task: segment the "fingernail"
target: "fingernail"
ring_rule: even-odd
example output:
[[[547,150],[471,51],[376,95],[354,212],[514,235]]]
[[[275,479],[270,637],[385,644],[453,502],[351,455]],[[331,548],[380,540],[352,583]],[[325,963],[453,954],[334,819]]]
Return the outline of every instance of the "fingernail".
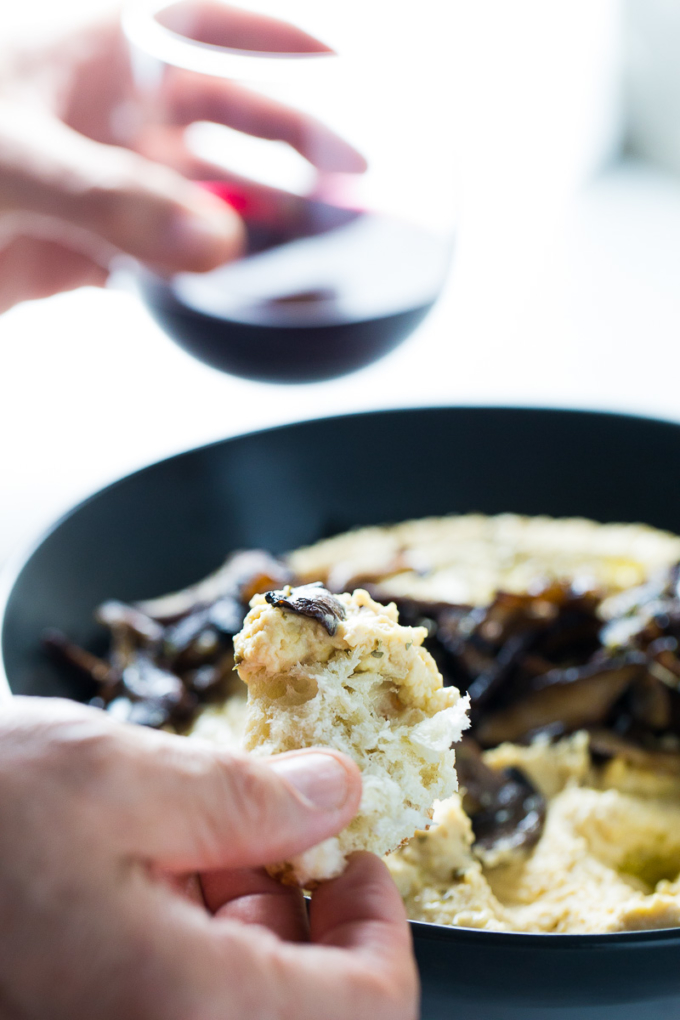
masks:
[[[344,766],[333,755],[313,752],[285,757],[272,762],[272,767],[276,773],[284,779],[315,808],[326,811],[337,810],[346,802],[349,792],[349,776]]]

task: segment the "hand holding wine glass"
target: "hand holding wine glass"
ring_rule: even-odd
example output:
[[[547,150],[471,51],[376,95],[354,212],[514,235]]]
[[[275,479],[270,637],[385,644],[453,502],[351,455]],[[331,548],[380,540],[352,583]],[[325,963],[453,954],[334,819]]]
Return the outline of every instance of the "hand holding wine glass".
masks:
[[[218,121],[258,136],[284,141],[325,169],[361,170],[364,162],[352,148],[318,122],[280,103],[263,102],[239,86],[179,70],[163,82],[164,124],[138,117],[137,95],[117,10],[109,18],[86,26],[47,47],[13,48],[5,42],[0,79],[0,312],[18,302],[85,285],[103,285],[112,256],[122,251],[166,274],[182,271],[204,272],[240,255],[244,245],[244,227],[235,209],[193,181],[205,179],[233,184],[236,178],[192,155],[184,143],[184,125],[200,118]],[[180,3],[166,12],[171,24],[202,43],[323,53],[324,45],[290,24],[215,3]],[[280,197],[276,190],[247,185],[255,201],[277,207]]]

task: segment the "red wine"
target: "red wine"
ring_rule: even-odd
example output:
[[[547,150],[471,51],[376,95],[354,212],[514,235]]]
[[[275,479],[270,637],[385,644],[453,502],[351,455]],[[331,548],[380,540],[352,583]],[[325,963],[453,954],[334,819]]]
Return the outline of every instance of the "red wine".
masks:
[[[294,198],[286,215],[267,215],[267,208],[243,209],[248,238],[246,256],[206,274],[180,274],[167,281],[145,271],[141,278],[142,293],[158,323],[187,351],[212,366],[239,376],[278,382],[314,381],[349,373],[381,357],[409,335],[429,311],[442,286],[450,258],[449,241],[412,223],[384,215],[342,208],[318,201]]]

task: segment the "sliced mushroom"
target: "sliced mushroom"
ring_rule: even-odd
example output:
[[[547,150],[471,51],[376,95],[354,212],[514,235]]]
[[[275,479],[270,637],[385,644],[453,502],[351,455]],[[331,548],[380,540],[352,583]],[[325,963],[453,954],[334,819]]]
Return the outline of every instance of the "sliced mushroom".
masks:
[[[519,741],[527,739],[531,734],[557,723],[567,732],[603,722],[618,699],[644,671],[644,665],[610,661],[575,669],[553,672],[542,679],[551,678],[550,683],[521,700],[498,712],[482,718],[474,734],[482,746],[492,747],[505,741]]]
[[[192,612],[210,605],[225,596],[230,596],[247,604],[254,594],[278,588],[292,580],[291,572],[286,565],[263,550],[247,550],[233,553],[218,570],[201,581],[181,591],[157,598],[136,603],[136,607],[149,616],[162,623],[174,622]]]
[[[174,674],[158,666],[146,655],[138,654],[123,672],[122,681],[126,693],[137,700],[150,700],[166,702],[170,705],[177,705],[183,700],[186,692],[181,679]]]
[[[456,748],[456,765],[460,784],[464,789],[464,807],[470,817],[475,839],[472,849],[486,867],[494,867],[506,863],[519,852],[525,852],[535,845],[542,833],[546,815],[545,800],[523,773],[514,767],[501,772],[490,769],[483,761],[478,744],[466,737]]]
[[[219,648],[219,636],[210,623],[210,608],[206,607],[195,611],[167,628],[163,648],[165,658],[181,671],[186,668],[195,667],[210,659]]]
[[[183,730],[201,702],[211,701],[226,692],[233,667],[232,637],[240,629],[250,599],[254,593],[278,587],[292,579],[288,567],[260,549],[233,554],[217,572],[198,584],[169,596],[132,605],[112,600],[99,607],[95,617],[110,630],[111,640],[107,663],[69,641],[59,633],[46,634],[44,646],[50,654],[96,684],[97,693],[91,702],[123,719],[153,726],[171,725]]]
[[[673,693],[668,686],[650,672],[646,672],[635,680],[630,689],[627,707],[631,717],[635,722],[652,731],[671,730],[673,722],[673,706],[672,701]]]
[[[146,654],[138,653],[122,673],[119,696],[112,700],[107,708],[119,717],[123,710],[122,703],[127,699],[133,706],[129,711],[129,720],[144,725],[156,727],[164,725],[169,722],[180,724],[192,715],[197,703],[196,695],[189,692],[179,677],[167,670],[160,667]]]
[[[331,637],[336,633],[339,622],[346,618],[346,613],[344,607],[334,595],[324,588],[320,581],[295,588],[287,588],[281,591],[266,592],[265,599],[269,604],[278,608],[296,613],[315,620],[321,624]]]
[[[46,631],[42,638],[42,646],[55,661],[59,662],[83,674],[96,683],[104,687],[112,687],[120,681],[120,673],[113,668],[111,664],[89,652],[72,642],[59,630],[53,629]]]
[[[599,647],[598,634],[601,624],[596,614],[598,600],[595,594],[574,592],[568,585],[554,583],[536,594],[499,593],[487,609],[476,608],[466,613],[442,613],[436,637],[468,677],[466,685],[473,707],[473,723],[490,709],[502,707],[525,697],[534,688],[533,679],[558,667],[584,664]]]
[[[248,598],[240,601],[230,596],[226,596],[214,602],[209,608],[207,618],[210,625],[224,637],[232,637],[240,631],[246,614]]]
[[[521,664],[528,649],[534,641],[534,636],[530,632],[513,635],[507,640],[498,653],[491,667],[480,673],[470,685],[468,691],[475,716],[504,688],[514,672]]]
[[[647,750],[631,740],[623,738],[610,730],[596,728],[589,732],[589,749],[595,764],[600,764],[613,758],[621,758],[639,769],[663,775],[680,776],[680,755],[676,752]]]
[[[186,686],[197,694],[202,699],[217,696],[221,691],[236,675],[233,671],[234,663],[233,650],[224,653],[215,663],[203,665],[194,670],[190,670],[183,674],[182,679]]]
[[[95,617],[98,621],[112,630],[125,629],[139,642],[148,645],[158,644],[163,638],[164,629],[159,623],[137,608],[115,600],[109,600],[98,607],[95,613]]]

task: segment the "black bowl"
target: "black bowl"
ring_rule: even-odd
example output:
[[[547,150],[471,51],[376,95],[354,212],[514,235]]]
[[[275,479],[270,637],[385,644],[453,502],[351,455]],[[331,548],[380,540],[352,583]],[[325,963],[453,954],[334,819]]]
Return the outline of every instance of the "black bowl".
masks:
[[[21,565],[5,574],[1,648],[5,673],[13,692],[47,695],[79,693],[40,652],[40,633],[53,625],[93,648],[103,638],[92,618],[93,608],[106,597],[128,600],[153,596],[185,585],[213,570],[233,548],[259,546],[280,552],[351,527],[430,515],[472,511],[584,516],[603,521],[640,521],[680,533],[680,425],[633,417],[570,411],[447,408],[380,412],[303,423],[239,437],[185,453],[142,470],[101,491],[61,520]],[[474,1020],[572,1020],[677,1020],[680,1014],[680,930],[588,936],[491,933],[413,923],[413,934],[423,982],[423,1017]]]

